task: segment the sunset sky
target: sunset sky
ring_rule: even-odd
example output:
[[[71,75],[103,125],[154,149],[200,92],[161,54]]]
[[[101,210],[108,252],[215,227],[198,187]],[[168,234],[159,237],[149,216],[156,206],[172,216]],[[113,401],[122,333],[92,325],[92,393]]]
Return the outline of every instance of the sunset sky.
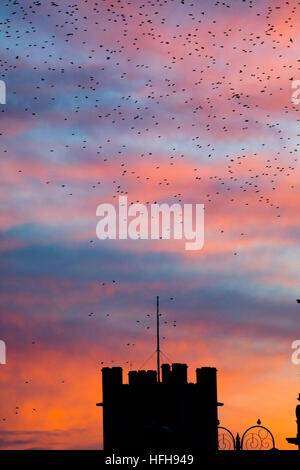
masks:
[[[300,390],[300,367],[291,363],[291,343],[299,338],[300,296],[300,187],[299,132],[300,106],[291,102],[293,80],[300,80],[300,6],[298,1],[202,0],[98,0],[14,2],[8,0],[0,5],[0,79],[5,81],[7,90],[6,105],[0,105],[0,260],[1,277],[0,337],[7,345],[7,365],[0,365],[0,449],[100,449],[102,445],[101,409],[94,405],[102,400],[101,371],[102,366],[123,366],[125,382],[131,362],[132,368],[155,368],[155,357],[144,364],[155,349],[155,321],[156,295],[160,295],[163,358],[188,364],[189,381],[195,381],[195,367],[210,366],[218,368],[218,399],[225,404],[218,412],[221,425],[240,435],[259,418],[273,432],[278,449],[294,449],[285,439],[296,435],[295,408]],[[127,195],[129,203],[195,203],[205,205],[205,243],[202,251],[186,251],[182,240],[99,240],[96,236],[96,207],[103,202],[117,205],[119,195]]]

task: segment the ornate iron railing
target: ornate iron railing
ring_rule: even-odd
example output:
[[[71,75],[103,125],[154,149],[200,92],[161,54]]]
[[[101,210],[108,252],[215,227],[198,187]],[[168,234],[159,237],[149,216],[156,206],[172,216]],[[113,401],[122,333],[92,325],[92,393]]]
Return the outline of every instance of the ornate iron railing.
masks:
[[[218,428],[218,449],[221,450],[235,450],[235,440],[234,436],[229,429],[228,429],[224,427],[220,426]]]
[[[218,449],[221,450],[270,450],[275,448],[275,440],[273,435],[271,431],[266,427],[261,425],[260,420],[258,420],[257,424],[248,428],[243,434],[241,439],[237,433],[236,439],[230,430],[222,426],[218,426]]]

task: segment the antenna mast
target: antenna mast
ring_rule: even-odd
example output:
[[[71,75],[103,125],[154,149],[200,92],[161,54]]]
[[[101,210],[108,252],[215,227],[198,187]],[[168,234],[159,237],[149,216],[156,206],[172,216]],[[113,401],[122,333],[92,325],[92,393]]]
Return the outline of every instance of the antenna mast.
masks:
[[[159,332],[159,296],[157,296],[157,350],[156,348],[157,356],[157,378],[159,384],[160,382],[160,355]]]

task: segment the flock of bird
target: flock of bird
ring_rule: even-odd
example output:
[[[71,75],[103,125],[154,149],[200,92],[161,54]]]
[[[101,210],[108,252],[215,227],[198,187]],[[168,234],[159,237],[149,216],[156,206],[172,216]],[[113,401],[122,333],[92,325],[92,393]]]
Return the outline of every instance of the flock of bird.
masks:
[[[299,108],[290,101],[292,79],[300,79],[299,59],[297,59],[297,28],[300,16],[300,7],[297,1],[257,2],[249,0],[212,2],[185,0],[83,0],[75,2],[43,0],[26,2],[11,0],[3,4],[0,28],[2,51],[0,62],[0,78],[7,83],[7,104],[1,107],[0,158],[18,165],[17,172],[21,196],[23,187],[32,182],[46,206],[55,200],[59,207],[87,199],[93,203],[127,194],[130,203],[142,202],[148,205],[168,201],[205,203],[206,211],[222,211],[241,214],[237,248],[247,234],[243,222],[243,211],[261,206],[276,231],[276,219],[285,217],[281,202],[282,192],[294,199],[298,172]],[[135,325],[151,331],[150,313],[135,320]],[[10,128],[12,121],[23,130],[20,137],[11,134]],[[217,237],[223,237],[231,228],[219,223]],[[100,245],[92,234],[84,241],[96,249]],[[177,320],[164,320],[163,324],[176,328]],[[111,282],[117,290],[118,281],[100,281],[102,288]],[[86,314],[90,318],[99,318],[96,310]],[[124,348],[134,347],[136,343],[126,342]],[[240,251],[236,248],[231,253],[236,256]],[[109,319],[110,314],[106,313],[100,318]]]
[[[223,30],[222,16],[234,7],[229,3],[217,2],[210,8],[182,1],[112,2],[55,3],[51,1],[22,3],[14,0],[6,4],[9,15],[1,24],[1,33],[5,39],[7,58],[0,61],[1,76],[4,80],[24,71],[30,75],[31,85],[24,101],[24,90],[13,80],[13,89],[9,91],[18,104],[18,112],[35,127],[52,118],[51,113],[56,113],[57,125],[65,135],[55,138],[47,149],[47,139],[39,150],[42,160],[51,165],[61,159],[74,166],[80,161],[98,164],[98,176],[85,190],[102,190],[100,177],[104,175],[107,184],[106,166],[112,164],[114,176],[111,180],[111,196],[141,192],[147,183],[167,187],[169,193],[157,191],[160,197],[183,201],[185,195],[173,191],[180,180],[181,163],[185,158],[190,168],[190,185],[204,204],[226,202],[235,207],[263,204],[274,209],[274,217],[281,217],[276,191],[282,178],[287,182],[297,169],[298,143],[292,143],[296,133],[288,133],[282,127],[279,117],[272,115],[268,108],[273,100],[287,97],[282,112],[295,118],[298,108],[290,103],[290,80],[297,76],[300,61],[288,62],[284,57],[295,44],[292,37],[298,12],[296,2],[286,2],[275,10],[283,10],[283,18],[287,24],[288,34],[281,33],[272,22],[273,11],[271,6],[265,10],[246,1],[240,1],[240,14],[247,14],[247,9],[257,8],[258,31],[243,30],[238,23]],[[77,195],[72,181],[58,182],[64,177],[63,168],[56,180],[39,181],[56,189],[60,187],[67,196]],[[216,148],[227,136],[236,133],[240,135],[232,155]],[[253,54],[267,54],[270,48],[274,56],[270,67],[252,58]],[[254,138],[255,132],[260,136],[253,152],[244,144],[239,146],[238,142]],[[2,110],[4,120],[11,117],[12,111],[9,106]],[[223,162],[219,171],[214,173],[213,159]],[[170,178],[166,164],[179,167]],[[152,47],[159,56],[158,64],[151,57]],[[11,142],[2,152],[9,155],[13,146]],[[17,171],[26,178],[32,176],[21,168]],[[86,118],[93,131],[90,136],[85,124]],[[143,170],[137,159],[149,162]],[[233,62],[241,60],[237,69],[230,61],[231,53]],[[213,173],[202,176],[202,171],[211,168]],[[60,105],[66,91],[68,99]],[[143,200],[147,205],[158,201]],[[92,134],[99,128],[99,137]],[[129,95],[121,92],[133,89]],[[147,147],[157,149],[147,153]],[[253,141],[249,141],[249,148],[254,147]],[[138,156],[137,147],[143,147]],[[169,16],[174,7],[176,13]],[[292,183],[287,189],[295,189]],[[133,161],[132,152],[137,156]],[[166,145],[166,155],[162,155]]]

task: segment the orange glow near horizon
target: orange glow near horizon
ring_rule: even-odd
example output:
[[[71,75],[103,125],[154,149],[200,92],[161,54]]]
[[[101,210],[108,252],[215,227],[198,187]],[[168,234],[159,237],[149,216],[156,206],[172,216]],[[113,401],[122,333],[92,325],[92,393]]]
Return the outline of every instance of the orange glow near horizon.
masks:
[[[74,6],[63,0],[58,3],[45,1],[23,6],[13,2],[1,6],[3,46],[0,69],[7,88],[7,104],[1,105],[0,148],[0,267],[0,338],[7,346],[7,365],[0,365],[0,449],[100,449],[102,445],[102,409],[95,404],[102,400],[101,367],[123,366],[124,382],[130,369],[155,369],[155,360],[146,361],[155,348],[155,296],[161,299],[161,349],[170,362],[188,363],[189,381],[194,382],[196,367],[210,366],[218,368],[218,392],[220,424],[240,435],[258,419],[273,432],[278,449],[292,449],[285,439],[296,435],[295,408],[299,391],[300,366],[291,363],[291,343],[299,337],[299,263],[300,191],[299,126],[300,106],[291,102],[292,82],[300,79],[299,57],[300,29],[300,7],[295,0],[280,5],[274,0],[217,2],[213,4],[182,1],[147,2],[119,0],[87,1]],[[205,204],[205,239],[203,249],[193,253],[184,249],[185,240],[99,240],[96,236],[96,207],[103,202],[118,205],[118,196],[125,196],[132,203]]]

